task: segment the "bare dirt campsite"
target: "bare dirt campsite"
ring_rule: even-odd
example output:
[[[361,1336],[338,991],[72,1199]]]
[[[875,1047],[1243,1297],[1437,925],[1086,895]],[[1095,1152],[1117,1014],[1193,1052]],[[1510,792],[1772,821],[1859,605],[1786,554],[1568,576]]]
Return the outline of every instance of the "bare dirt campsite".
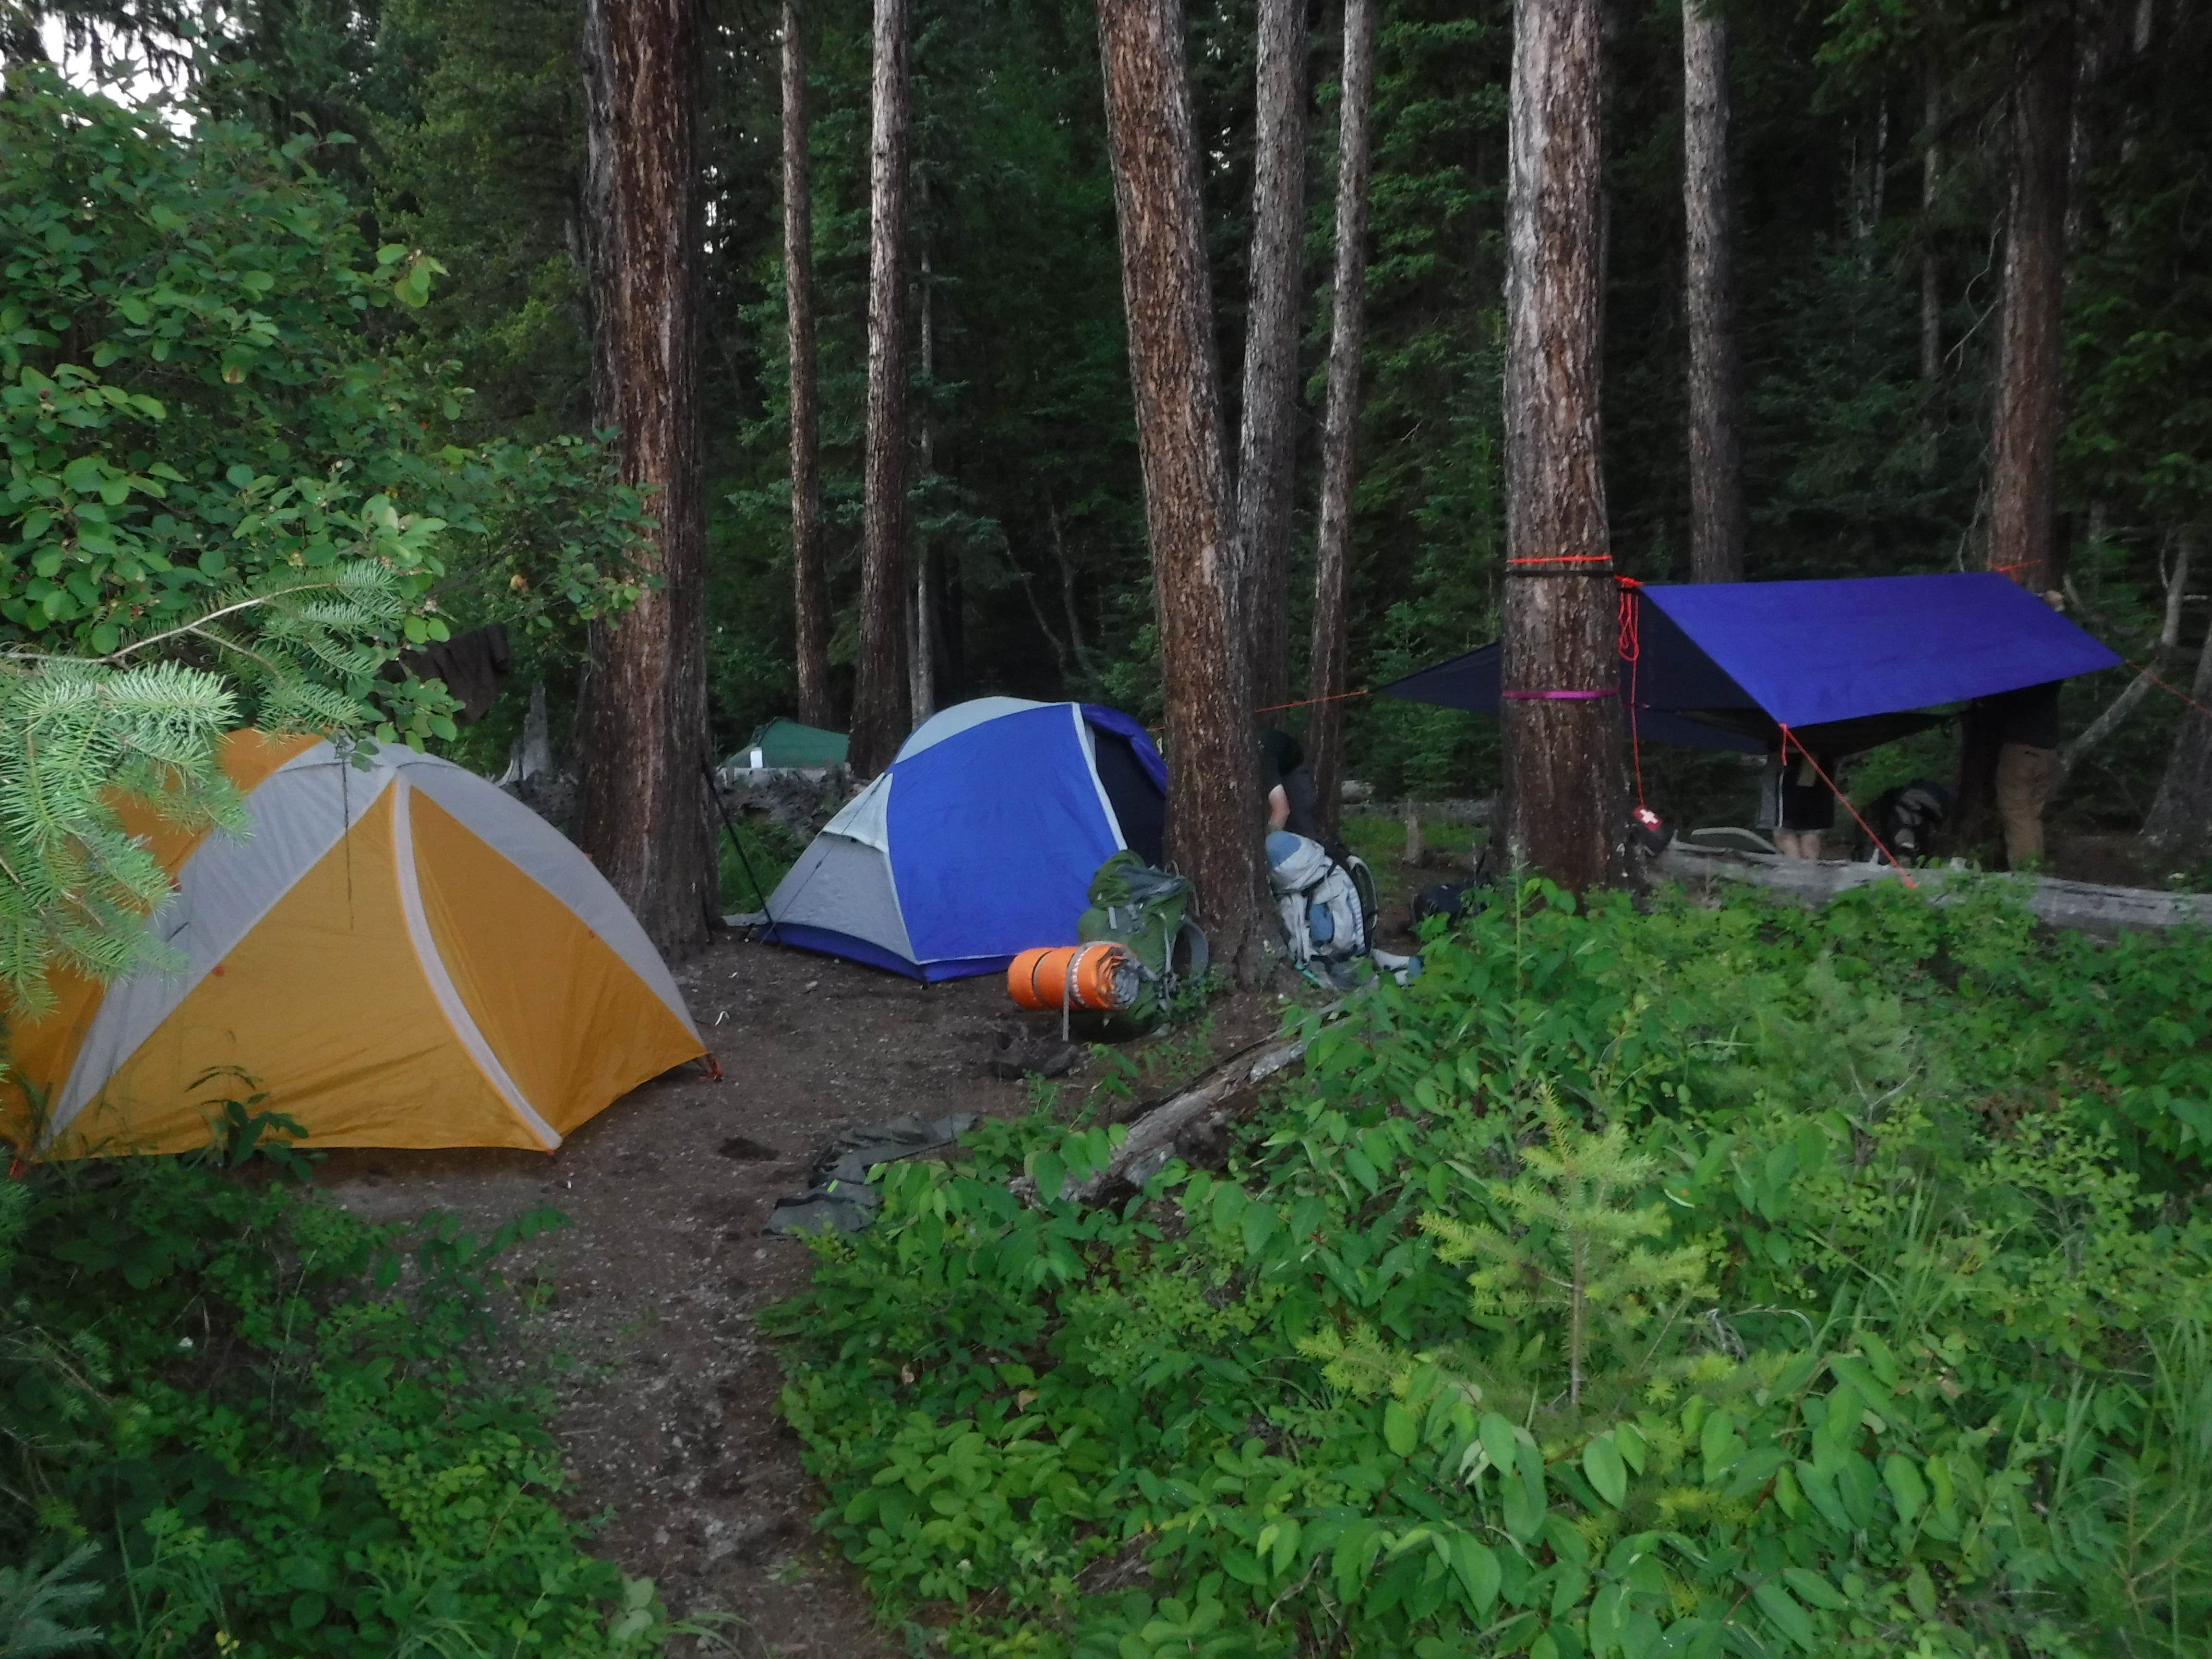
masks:
[[[908,1650],[896,1633],[878,1628],[860,1577],[813,1529],[823,1496],[800,1466],[799,1442],[775,1411],[784,1374],[750,1315],[806,1285],[811,1255],[805,1243],[762,1231],[776,1201],[805,1188],[811,1160],[841,1130],[913,1114],[1018,1115],[1031,1107],[1027,1085],[991,1074],[998,1034],[1022,1028],[997,977],[928,984],[728,934],[676,972],[723,1073],[716,1081],[692,1065],[644,1086],[595,1117],[552,1156],[497,1151],[347,1151],[327,1155],[314,1176],[342,1205],[368,1219],[410,1221],[436,1208],[481,1236],[535,1207],[557,1208],[569,1221],[508,1261],[516,1346],[505,1362],[550,1375],[557,1404],[550,1419],[572,1480],[564,1504],[577,1517],[609,1516],[592,1547],[656,1584],[673,1611],[735,1613],[735,1650],[744,1656],[890,1656]],[[1207,1027],[1218,1051],[1273,1030],[1276,1015],[1259,999],[1218,1001]],[[1202,1051],[1185,1040],[1175,1059],[1194,1066]],[[1042,1039],[1057,1037],[1054,1020],[1036,1022]]]

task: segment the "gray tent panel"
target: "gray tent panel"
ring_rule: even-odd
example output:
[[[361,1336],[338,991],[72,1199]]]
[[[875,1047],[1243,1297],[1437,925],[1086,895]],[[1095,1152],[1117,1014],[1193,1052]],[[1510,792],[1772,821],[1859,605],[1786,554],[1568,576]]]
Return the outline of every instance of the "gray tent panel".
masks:
[[[775,925],[819,928],[871,944],[909,963],[915,957],[893,884],[887,854],[861,842],[827,830],[817,836],[772,895],[766,908]]]

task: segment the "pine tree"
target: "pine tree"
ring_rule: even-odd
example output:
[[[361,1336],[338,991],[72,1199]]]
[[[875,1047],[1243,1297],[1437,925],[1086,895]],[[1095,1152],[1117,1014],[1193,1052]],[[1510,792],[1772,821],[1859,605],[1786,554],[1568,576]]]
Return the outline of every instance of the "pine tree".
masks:
[[[1430,1212],[1420,1218],[1423,1229],[1441,1240],[1443,1259],[1479,1263],[1469,1281],[1475,1314],[1525,1322],[1556,1310],[1566,1316],[1570,1406],[1581,1405],[1594,1317],[1633,1325],[1662,1297],[1686,1297],[1708,1291],[1705,1251],[1698,1244],[1655,1253],[1644,1242],[1662,1237],[1669,1224],[1664,1202],[1637,1206],[1632,1200],[1655,1174],[1656,1160],[1630,1151],[1625,1127],[1616,1123],[1595,1134],[1571,1122],[1547,1081],[1540,1086],[1538,1105],[1546,1139],[1523,1151],[1519,1176],[1493,1195],[1508,1219],[1503,1228]]]
[[[386,566],[362,559],[320,573],[289,573],[220,594],[216,605],[189,621],[148,631],[102,659],[75,658],[17,645],[0,649],[0,1013],[34,1014],[50,1002],[49,976],[58,969],[106,981],[172,957],[144,924],[173,894],[169,877],[155,853],[125,825],[118,803],[130,800],[168,823],[242,832],[248,821],[222,774],[216,744],[246,711],[263,726],[361,731],[377,723],[368,688],[392,651],[370,642],[393,631],[404,607],[398,580]],[[236,681],[161,656],[184,649],[238,670]]]
[[[1349,669],[1350,542],[1365,319],[1369,190],[1370,175],[1370,121],[1373,94],[1376,18],[1375,0],[1345,0],[1332,314],[1310,673],[1309,747],[1321,826],[1332,836],[1339,828],[1345,760],[1345,696]]]
[[[591,0],[586,9],[585,53],[591,118],[591,197],[595,240],[594,418],[617,430],[623,481],[651,492],[654,525],[640,561],[656,580],[617,622],[595,623],[578,840],[662,951],[679,952],[704,942],[715,882],[703,782],[708,738],[703,596],[705,541],[698,380],[699,200],[695,159],[698,17],[694,0]]]
[[[1185,64],[1186,17],[1182,0],[1106,0],[1098,15],[1139,457],[1158,602],[1169,769],[1165,854],[1191,878],[1218,963],[1233,963],[1239,982],[1254,983],[1265,969],[1259,763],[1249,720],[1249,653],[1231,646],[1229,630],[1248,573],[1241,562],[1224,461],[1220,388],[1202,211],[1201,170]]]
[[[1596,0],[1516,0],[1510,100],[1505,374],[1508,552],[1502,661],[1504,769],[1501,843],[1510,865],[1530,867],[1577,892],[1619,878],[1624,866],[1622,724],[1616,696],[1615,610],[1600,432],[1601,29]]]
[[[241,827],[240,809],[223,785],[215,744],[237,719],[237,699],[217,677],[167,662],[122,670],[58,660],[27,668],[0,664],[0,1008],[33,1014],[50,1003],[49,975],[58,966],[97,979],[111,979],[161,956],[143,922],[170,897],[172,884],[157,855],[125,827],[115,805],[119,796],[150,800],[174,822]]]

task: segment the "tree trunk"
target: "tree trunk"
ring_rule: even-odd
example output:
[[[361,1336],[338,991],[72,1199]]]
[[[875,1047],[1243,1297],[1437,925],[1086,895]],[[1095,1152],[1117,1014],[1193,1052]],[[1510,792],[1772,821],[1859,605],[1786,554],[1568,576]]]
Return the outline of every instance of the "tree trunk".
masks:
[[[2198,656],[2190,694],[2193,706],[2185,708],[2164,777],[2144,823],[2142,839],[2149,848],[2182,865],[2212,861],[2212,632],[2209,632]]]
[[[2057,452],[2063,424],[2061,311],[2070,95],[2075,56],[2070,28],[2061,27],[2042,38],[2022,64],[2011,100],[2011,185],[2000,306],[1999,356],[1992,441],[1991,512],[1987,563],[2038,593],[2055,586]]]
[[[862,614],[849,759],[857,777],[872,777],[890,763],[909,729],[906,627],[907,466],[906,239],[909,114],[908,0],[876,0],[874,19],[866,417],[864,457]]]
[[[1921,464],[1923,479],[1932,477],[1936,465],[1941,424],[1939,399],[1942,364],[1942,265],[1936,241],[1936,210],[1940,197],[1942,94],[1937,59],[1931,50],[1924,66],[1923,142],[1921,211],[1919,224],[1920,374],[1924,386]]]
[[[1231,599],[1241,580],[1223,453],[1220,398],[1198,157],[1185,65],[1185,13],[1181,0],[1101,0],[1099,27],[1138,437],[1161,635],[1170,781],[1165,854],[1191,880],[1215,953],[1241,982],[1256,982],[1264,967],[1261,847],[1264,816],[1249,692],[1249,653],[1228,645]]]
[[[618,429],[622,480],[651,489],[655,528],[646,538],[640,561],[662,580],[618,619],[593,625],[579,841],[662,951],[680,951],[702,943],[715,894],[704,781],[708,747],[702,586],[704,528],[696,381],[698,194],[694,161],[696,15],[691,0],[587,0],[585,24],[590,198],[594,223],[594,421]]]
[[[1579,891],[1626,873],[1613,586],[1601,465],[1599,397],[1600,27],[1598,0],[1516,0],[1510,98],[1505,432],[1509,520],[1502,720],[1504,757],[1504,846],[1510,861]]]
[[[1305,0],[1259,0],[1254,199],[1237,506],[1238,538],[1249,578],[1249,615],[1231,617],[1231,639],[1252,652],[1252,694],[1256,705],[1270,708],[1289,701],[1288,588],[1297,400],[1297,346],[1304,210],[1307,27]]]
[[[939,672],[939,599],[935,556],[925,531],[917,531],[915,562],[913,652],[910,697],[912,722],[917,726],[936,712]],[[920,377],[922,386],[917,474],[926,483],[933,477],[934,458],[933,415],[934,361],[933,301],[930,253],[925,239],[920,259]]]
[[[818,378],[813,301],[806,63],[801,0],[784,0],[782,54],[783,227],[790,414],[790,472],[796,683],[799,720],[825,730],[836,724],[829,684],[830,602],[821,532]]]
[[[1344,694],[1348,673],[1349,542],[1364,337],[1376,0],[1345,0],[1343,56],[1331,331],[1310,679],[1309,754],[1322,829],[1333,836],[1339,830],[1344,761]]]
[[[1686,302],[1690,363],[1688,395],[1692,580],[1737,582],[1744,576],[1745,525],[1740,427],[1740,380],[1729,155],[1728,25],[1723,17],[1694,0],[1684,6],[1685,168],[1684,188],[1687,238]]]
[[[1940,127],[1942,116],[1941,82],[1932,54],[1925,70],[1923,172],[1920,234],[1920,371],[1923,380],[1932,388],[1940,380],[1942,358],[1941,267],[1935,239],[1935,212],[1939,198],[1941,172]]]

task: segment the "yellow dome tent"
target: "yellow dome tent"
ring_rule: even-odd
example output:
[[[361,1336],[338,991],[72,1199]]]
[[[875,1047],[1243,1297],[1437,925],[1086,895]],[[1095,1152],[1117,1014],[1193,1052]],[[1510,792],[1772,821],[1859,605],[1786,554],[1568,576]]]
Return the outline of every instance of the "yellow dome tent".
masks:
[[[462,767],[386,744],[363,769],[320,739],[241,732],[226,739],[223,762],[253,821],[246,838],[131,821],[161,857],[179,890],[149,925],[184,963],[178,971],[141,971],[106,988],[62,974],[55,1006],[14,1027],[0,1098],[0,1127],[22,1152],[49,1158],[190,1149],[210,1139],[208,1074],[234,1067],[307,1130],[307,1146],[557,1147],[563,1135],[639,1084],[705,1051],[668,970],[629,909],[580,852],[538,816]]]

